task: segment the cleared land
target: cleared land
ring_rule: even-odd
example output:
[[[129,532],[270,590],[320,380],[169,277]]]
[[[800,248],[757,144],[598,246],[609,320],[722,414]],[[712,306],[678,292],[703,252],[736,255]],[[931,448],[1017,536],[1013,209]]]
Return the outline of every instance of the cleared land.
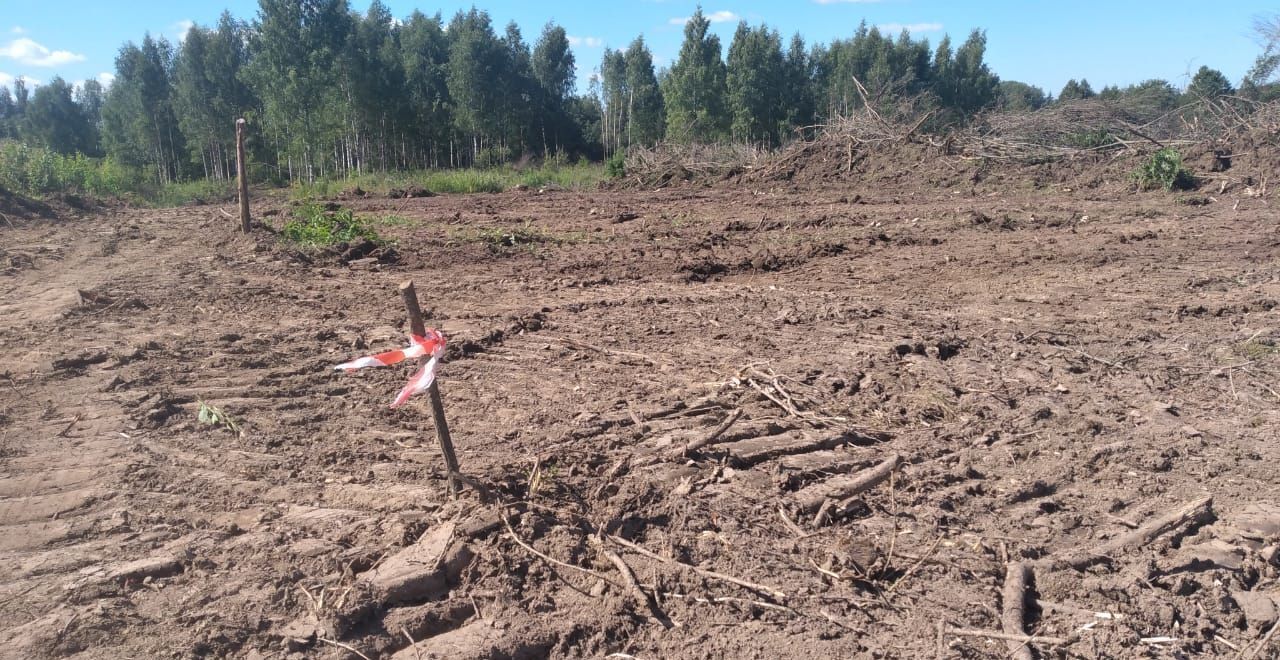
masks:
[[[265,232],[244,238],[216,208],[65,210],[59,220],[17,220],[0,237],[0,657],[356,657],[513,657],[1008,657],[1008,641],[952,634],[952,628],[997,632],[1018,591],[1005,588],[1007,565],[1034,562],[1025,597],[1025,632],[1065,642],[1031,644],[1042,657],[1215,657],[1252,649],[1276,621],[1280,440],[1280,227],[1273,209],[1239,185],[1188,195],[1125,192],[1122,184],[1080,185],[755,184],[581,193],[558,191],[346,201],[397,242],[394,254],[301,256]],[[463,471],[492,490],[500,504],[449,500],[425,399],[387,410],[408,368],[334,373],[333,363],[402,344],[406,320],[395,285],[414,278],[428,318],[452,340],[441,383]],[[243,433],[197,421],[201,401],[230,414]],[[1123,537],[1192,502],[1202,506],[1150,534]],[[892,476],[859,491],[858,476],[901,458]],[[259,202],[254,212],[278,224],[281,202]]]

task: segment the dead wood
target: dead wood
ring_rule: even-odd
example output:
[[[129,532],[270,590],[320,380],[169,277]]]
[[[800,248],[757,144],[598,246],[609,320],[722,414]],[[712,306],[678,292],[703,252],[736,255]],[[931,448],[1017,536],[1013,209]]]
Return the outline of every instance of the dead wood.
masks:
[[[807,487],[797,492],[794,497],[800,510],[805,513],[816,511],[829,499],[838,500],[848,498],[869,490],[887,479],[901,462],[902,458],[897,454],[892,454],[884,461],[873,467],[854,474],[835,477],[824,482]]]
[[[1078,550],[1061,557],[1052,557],[1037,561],[1035,565],[1050,568],[1069,568],[1082,569],[1094,564],[1110,560],[1126,550],[1147,544],[1162,535],[1211,519],[1214,515],[1212,508],[1212,496],[1205,496],[1154,518],[1136,529],[1116,537],[1092,548]]]
[[[609,535],[609,539],[634,552],[661,562],[675,565],[694,572],[705,577],[731,583],[768,596],[777,599],[786,599],[786,594],[778,589],[754,583],[728,575],[705,569],[659,555],[639,545],[617,536]]]
[[[1003,640],[1016,644],[1022,649],[1028,644],[1036,644],[1054,646],[1060,646],[1070,644],[1073,640],[1066,638],[1013,634],[985,630],[948,628],[945,633],[952,635],[964,637],[976,637]],[[1028,652],[1027,657],[1031,657]]]
[[[631,567],[616,553],[608,549],[598,537],[593,536],[589,538],[592,543],[617,569],[622,577],[627,590],[635,601],[636,605],[646,609],[650,619],[669,629],[675,626],[658,606],[652,594],[645,591],[639,584]]]
[[[731,413],[726,420],[710,433],[703,437],[692,441],[686,444],[679,453],[681,455],[687,455],[690,453],[695,452],[713,443],[725,433],[741,417],[743,412],[741,408],[737,408]]]
[[[1002,593],[1002,626],[1005,633],[1012,636],[1025,636],[1026,607],[1027,590],[1032,576],[1032,566],[1025,562],[1012,562],[1007,564]],[[1007,644],[1010,651],[1010,656],[1016,660],[1034,660],[1032,653],[1025,640],[1008,639]]]

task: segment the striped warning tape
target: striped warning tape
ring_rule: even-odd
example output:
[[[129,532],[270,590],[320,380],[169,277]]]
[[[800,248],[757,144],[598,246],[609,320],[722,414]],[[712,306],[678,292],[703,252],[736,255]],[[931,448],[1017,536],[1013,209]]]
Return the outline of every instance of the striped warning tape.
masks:
[[[447,339],[438,330],[428,328],[423,336],[410,335],[410,345],[405,348],[363,357],[335,366],[336,370],[353,371],[361,368],[393,365],[405,360],[430,356],[429,360],[415,373],[397,395],[390,407],[396,408],[405,403],[410,397],[429,388],[434,381],[439,364],[439,359],[443,354]]]

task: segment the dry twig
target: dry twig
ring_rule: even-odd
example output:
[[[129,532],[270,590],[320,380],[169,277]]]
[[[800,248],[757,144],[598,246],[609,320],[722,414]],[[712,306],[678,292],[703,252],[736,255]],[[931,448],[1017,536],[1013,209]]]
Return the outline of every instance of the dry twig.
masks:
[[[754,583],[735,577],[701,568],[696,566],[662,556],[632,542],[614,535],[609,535],[609,539],[639,554],[664,563],[673,564],[694,572],[705,577],[735,584],[753,591],[764,594],[776,599],[786,599],[786,594],[780,590],[770,587]]]
[[[344,649],[365,660],[371,660],[370,658],[353,647],[344,643],[322,637],[317,637],[318,641],[322,642]]]

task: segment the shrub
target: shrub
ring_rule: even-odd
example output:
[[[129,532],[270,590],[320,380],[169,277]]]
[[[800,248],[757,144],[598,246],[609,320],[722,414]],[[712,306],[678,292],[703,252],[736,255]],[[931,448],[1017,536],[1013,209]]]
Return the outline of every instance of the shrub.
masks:
[[[376,231],[354,215],[350,209],[340,208],[336,210],[329,210],[315,203],[307,203],[295,210],[292,217],[284,226],[282,234],[285,238],[305,247],[326,247],[341,243],[348,243],[360,240],[368,240],[378,243],[383,242]]]
[[[626,153],[622,150],[618,150],[613,155],[606,163],[605,173],[608,178],[620,178],[625,176],[625,159]]]
[[[1140,190],[1148,190],[1158,186],[1167,191],[1178,190],[1186,190],[1192,188],[1194,184],[1194,178],[1190,172],[1184,168],[1181,155],[1176,149],[1166,148],[1158,151],[1146,160],[1132,175],[1134,181]]]

